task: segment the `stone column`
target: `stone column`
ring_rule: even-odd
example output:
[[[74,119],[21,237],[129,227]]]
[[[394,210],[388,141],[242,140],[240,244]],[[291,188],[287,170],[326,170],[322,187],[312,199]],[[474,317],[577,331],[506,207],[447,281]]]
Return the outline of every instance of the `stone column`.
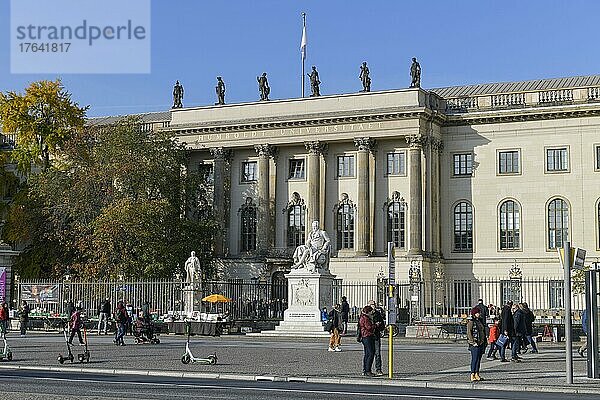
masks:
[[[309,153],[308,156],[308,194],[307,217],[306,223],[307,227],[311,227],[312,221],[319,220],[321,208],[321,195],[320,191],[321,179],[321,156],[326,150],[326,144],[318,141],[313,141],[309,142],[305,142],[305,146]],[[322,228],[324,225],[324,221],[320,221]]]
[[[220,147],[209,149],[213,159],[213,178],[214,182],[213,197],[213,207],[218,228],[215,234],[215,254],[218,256],[226,256],[228,245],[228,220],[229,222],[228,207],[231,187],[230,182],[230,174],[231,150]]]
[[[422,146],[426,138],[422,135],[418,134],[405,137],[409,146],[409,186],[410,198],[408,206],[409,214],[409,227],[410,231],[409,238],[410,244],[409,255],[422,255],[422,179],[421,156]]]
[[[358,195],[357,202],[358,204],[357,209],[356,228],[357,230],[355,248],[357,256],[366,256],[370,254],[370,222],[369,191],[369,154],[373,149],[376,141],[367,137],[354,139],[354,145],[358,148],[357,157],[357,191]]]
[[[432,220],[432,252],[437,256],[441,256],[441,237],[440,214],[440,160],[443,149],[443,141],[440,139],[432,138],[431,142],[432,150],[432,200],[431,204]]]
[[[270,158],[275,155],[275,147],[268,144],[262,144],[260,145],[255,145],[255,149],[258,155],[258,172],[257,191],[258,197],[257,230],[257,250],[259,254],[265,252],[268,248],[272,231],[270,213],[270,195],[269,191],[270,171]]]

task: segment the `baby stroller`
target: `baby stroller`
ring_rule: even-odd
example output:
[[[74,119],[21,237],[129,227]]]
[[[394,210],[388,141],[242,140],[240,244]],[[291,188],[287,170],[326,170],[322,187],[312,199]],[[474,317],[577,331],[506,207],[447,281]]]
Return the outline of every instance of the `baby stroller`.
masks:
[[[160,343],[160,339],[158,337],[159,330],[154,325],[151,320],[140,317],[135,321],[133,332],[136,344],[143,344],[145,343],[156,344]]]

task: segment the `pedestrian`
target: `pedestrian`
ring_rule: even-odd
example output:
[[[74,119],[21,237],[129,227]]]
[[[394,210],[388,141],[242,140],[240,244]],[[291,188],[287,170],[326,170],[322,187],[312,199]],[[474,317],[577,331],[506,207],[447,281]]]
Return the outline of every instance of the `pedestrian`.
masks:
[[[147,324],[151,322],[150,306],[148,301],[147,300],[143,303],[141,311],[142,313],[142,317],[145,323]]]
[[[103,331],[105,336],[107,334],[110,314],[111,308],[111,304],[109,298],[105,298],[105,299],[102,303],[99,308],[98,321],[98,326],[97,331],[100,336],[102,329],[102,324],[104,324],[104,328]]]
[[[358,328],[360,332],[360,341],[362,342],[364,351],[363,358],[363,376],[373,377],[374,375],[372,371],[372,365],[374,360],[375,346],[374,338],[375,332],[375,325],[373,322],[373,308],[368,305],[362,309],[359,321]]]
[[[30,309],[26,301],[24,299],[20,308],[18,314],[19,314],[20,328],[20,334],[22,337],[26,335],[27,328],[28,326]]]
[[[126,332],[128,319],[128,315],[124,305],[122,301],[118,301],[115,313],[115,318],[117,325],[117,331],[115,341],[116,346],[124,346],[125,344],[123,338]]]
[[[81,330],[82,324],[81,311],[81,307],[77,307],[71,316],[70,321],[70,337],[68,342],[72,345],[73,337],[77,334],[80,344],[83,345],[84,343],[82,337]]]
[[[487,320],[489,313],[488,308],[484,303],[483,299],[478,299],[478,304],[475,306],[479,309],[480,313],[480,317],[479,317],[481,322],[484,327],[487,327]]]
[[[513,342],[513,346],[512,350],[513,354],[511,361],[515,362],[519,362],[520,358],[518,355],[524,342],[526,335],[526,330],[525,313],[523,309],[523,305],[521,303],[515,306],[513,317],[515,334],[515,338]]]
[[[340,333],[343,327],[341,316],[341,306],[338,302],[328,314],[328,319],[329,331],[331,335],[330,338],[328,351],[333,352],[341,352],[341,347],[340,349],[341,340]]]
[[[585,309],[582,314],[581,317],[582,329],[583,331],[586,336],[589,334],[588,329],[588,311],[589,310]],[[581,357],[585,357],[585,352],[587,349],[587,338],[579,348],[578,351]]]
[[[525,353],[527,349],[527,344],[530,344],[532,348],[531,353],[538,353],[537,345],[533,337],[533,323],[535,320],[535,316],[533,312],[529,308],[526,302],[522,303],[523,307],[523,311],[525,319],[526,333],[525,340],[526,338],[525,347]]]
[[[506,358],[506,349],[510,341],[514,341],[515,334],[514,327],[514,322],[512,312],[511,310],[513,303],[512,301],[508,301],[503,307],[501,312],[500,323],[500,333],[506,336],[506,339],[503,344],[500,348],[500,352],[501,362],[510,362]],[[516,349],[513,342],[512,355],[512,359],[517,359]]]
[[[128,318],[127,321],[126,328],[126,332],[130,334],[128,335],[133,335],[133,318],[136,313],[135,314],[133,306],[131,303],[127,303],[126,306],[126,310]]]
[[[486,359],[493,360],[499,359],[496,354],[500,347],[496,342],[500,335],[500,326],[499,328],[500,323],[498,318],[494,318],[493,325],[489,328],[489,332],[488,343],[490,346]]]
[[[369,304],[373,309],[373,323],[375,324],[374,345],[374,349],[375,375],[379,376],[383,376],[382,368],[381,347],[381,337],[385,329],[385,323],[384,310],[380,307],[377,304],[374,300],[370,300]]]
[[[0,306],[0,333],[1,333],[3,337],[7,334],[9,325],[9,310],[8,306],[6,302],[2,302]]]
[[[328,312],[326,307],[323,307],[322,311],[321,309],[321,320],[322,322],[326,322],[328,318]]]
[[[485,352],[486,344],[486,339],[485,328],[481,321],[480,309],[476,305],[471,311],[467,323],[467,339],[471,356],[471,374],[470,378],[471,382],[481,381],[484,379],[479,375],[482,356]]]
[[[345,335],[347,334],[347,331],[349,319],[350,307],[348,302],[346,296],[342,296],[341,301],[341,316],[343,324],[343,327],[342,334]]]

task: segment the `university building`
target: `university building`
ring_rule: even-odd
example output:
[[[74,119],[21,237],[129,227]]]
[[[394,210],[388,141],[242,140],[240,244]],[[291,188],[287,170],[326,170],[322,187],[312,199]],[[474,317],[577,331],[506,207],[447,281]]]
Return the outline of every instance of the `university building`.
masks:
[[[279,281],[291,267],[293,250],[304,241],[312,222],[318,220],[331,239],[332,251],[330,271],[345,281],[373,282],[387,274],[387,242],[394,242],[397,280],[409,280],[409,270],[426,281],[459,279],[472,280],[507,277],[512,269],[525,278],[553,278],[563,276],[556,250],[565,241],[587,250],[588,261],[600,256],[600,76],[565,78],[427,89],[417,88],[186,108],[142,115],[144,129],[166,130],[193,150],[190,168],[201,169],[214,183],[213,209],[224,233],[215,239],[221,278],[267,281]],[[98,119],[97,123],[110,122],[112,118]]]

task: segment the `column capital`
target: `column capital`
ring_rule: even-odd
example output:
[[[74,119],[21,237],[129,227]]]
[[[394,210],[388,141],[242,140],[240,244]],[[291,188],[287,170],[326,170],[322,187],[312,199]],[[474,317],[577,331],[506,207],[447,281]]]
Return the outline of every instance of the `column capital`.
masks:
[[[260,144],[254,146],[255,150],[259,157],[274,158],[277,152],[277,148],[275,146],[268,144]]]
[[[231,159],[232,154],[232,150],[227,148],[221,147],[217,147],[215,148],[209,148],[209,151],[215,160],[228,161],[232,160]]]
[[[358,149],[360,151],[364,151],[371,152],[374,150],[376,143],[375,139],[373,139],[369,137],[362,137],[358,138],[354,138],[354,144]]]
[[[431,137],[430,141],[433,150],[441,154],[443,152],[444,144],[442,140],[434,137]]]
[[[411,149],[420,149],[427,144],[428,140],[428,137],[424,135],[420,134],[416,134],[412,135],[407,135],[405,138],[407,142],[407,143]]]
[[[311,154],[321,155],[326,153],[328,148],[327,143],[322,142],[318,141],[306,141],[308,142],[304,142],[304,144],[310,155]]]

